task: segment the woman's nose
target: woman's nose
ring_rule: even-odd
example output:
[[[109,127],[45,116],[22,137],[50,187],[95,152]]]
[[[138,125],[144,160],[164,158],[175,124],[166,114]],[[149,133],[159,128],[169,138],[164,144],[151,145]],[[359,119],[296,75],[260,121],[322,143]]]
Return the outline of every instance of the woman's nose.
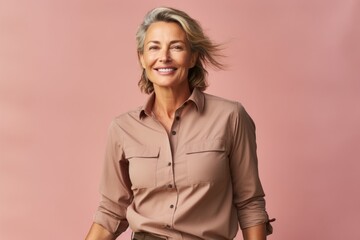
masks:
[[[168,49],[165,49],[161,51],[160,54],[159,58],[160,62],[167,62],[171,61],[171,59],[170,54]]]

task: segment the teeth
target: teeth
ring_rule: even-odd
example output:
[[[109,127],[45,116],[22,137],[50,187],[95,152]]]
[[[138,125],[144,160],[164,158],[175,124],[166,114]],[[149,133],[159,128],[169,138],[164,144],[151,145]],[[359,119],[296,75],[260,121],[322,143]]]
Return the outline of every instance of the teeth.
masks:
[[[175,70],[172,68],[159,68],[158,71],[161,72],[169,72]]]

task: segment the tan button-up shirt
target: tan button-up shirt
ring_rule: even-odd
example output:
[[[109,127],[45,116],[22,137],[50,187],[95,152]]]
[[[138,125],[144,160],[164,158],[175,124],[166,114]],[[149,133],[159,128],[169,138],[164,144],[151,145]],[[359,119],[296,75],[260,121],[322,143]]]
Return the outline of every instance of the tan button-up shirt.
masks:
[[[268,218],[265,208],[264,193],[258,175],[255,134],[255,125],[241,104],[203,93],[195,88],[189,99],[176,111],[170,134],[165,129],[150,112],[156,95],[151,94],[145,106],[115,118],[110,127],[104,167],[100,189],[102,200],[93,220],[116,235],[126,230],[129,224],[133,232],[143,231],[173,239],[217,239],[232,239],[236,236],[239,222],[241,229],[267,222]]]

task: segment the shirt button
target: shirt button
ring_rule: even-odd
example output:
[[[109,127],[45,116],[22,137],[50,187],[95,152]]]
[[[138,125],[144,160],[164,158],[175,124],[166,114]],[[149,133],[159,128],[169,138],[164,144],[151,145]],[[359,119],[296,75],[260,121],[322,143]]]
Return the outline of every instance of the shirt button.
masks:
[[[169,229],[172,227],[169,225],[164,226]]]
[[[176,135],[176,131],[172,131],[171,133],[172,135]]]
[[[168,188],[172,188],[172,184],[170,184],[169,183]]]
[[[174,208],[174,205],[170,205],[170,208]]]
[[[170,162],[168,162],[168,166],[171,166],[173,164]]]

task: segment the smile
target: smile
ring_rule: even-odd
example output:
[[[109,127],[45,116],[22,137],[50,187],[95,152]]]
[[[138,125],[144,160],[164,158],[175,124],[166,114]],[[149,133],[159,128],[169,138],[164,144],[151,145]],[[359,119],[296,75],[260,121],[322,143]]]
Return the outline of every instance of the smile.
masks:
[[[156,70],[161,73],[168,73],[172,72],[176,70],[176,68],[157,68],[154,70]]]

